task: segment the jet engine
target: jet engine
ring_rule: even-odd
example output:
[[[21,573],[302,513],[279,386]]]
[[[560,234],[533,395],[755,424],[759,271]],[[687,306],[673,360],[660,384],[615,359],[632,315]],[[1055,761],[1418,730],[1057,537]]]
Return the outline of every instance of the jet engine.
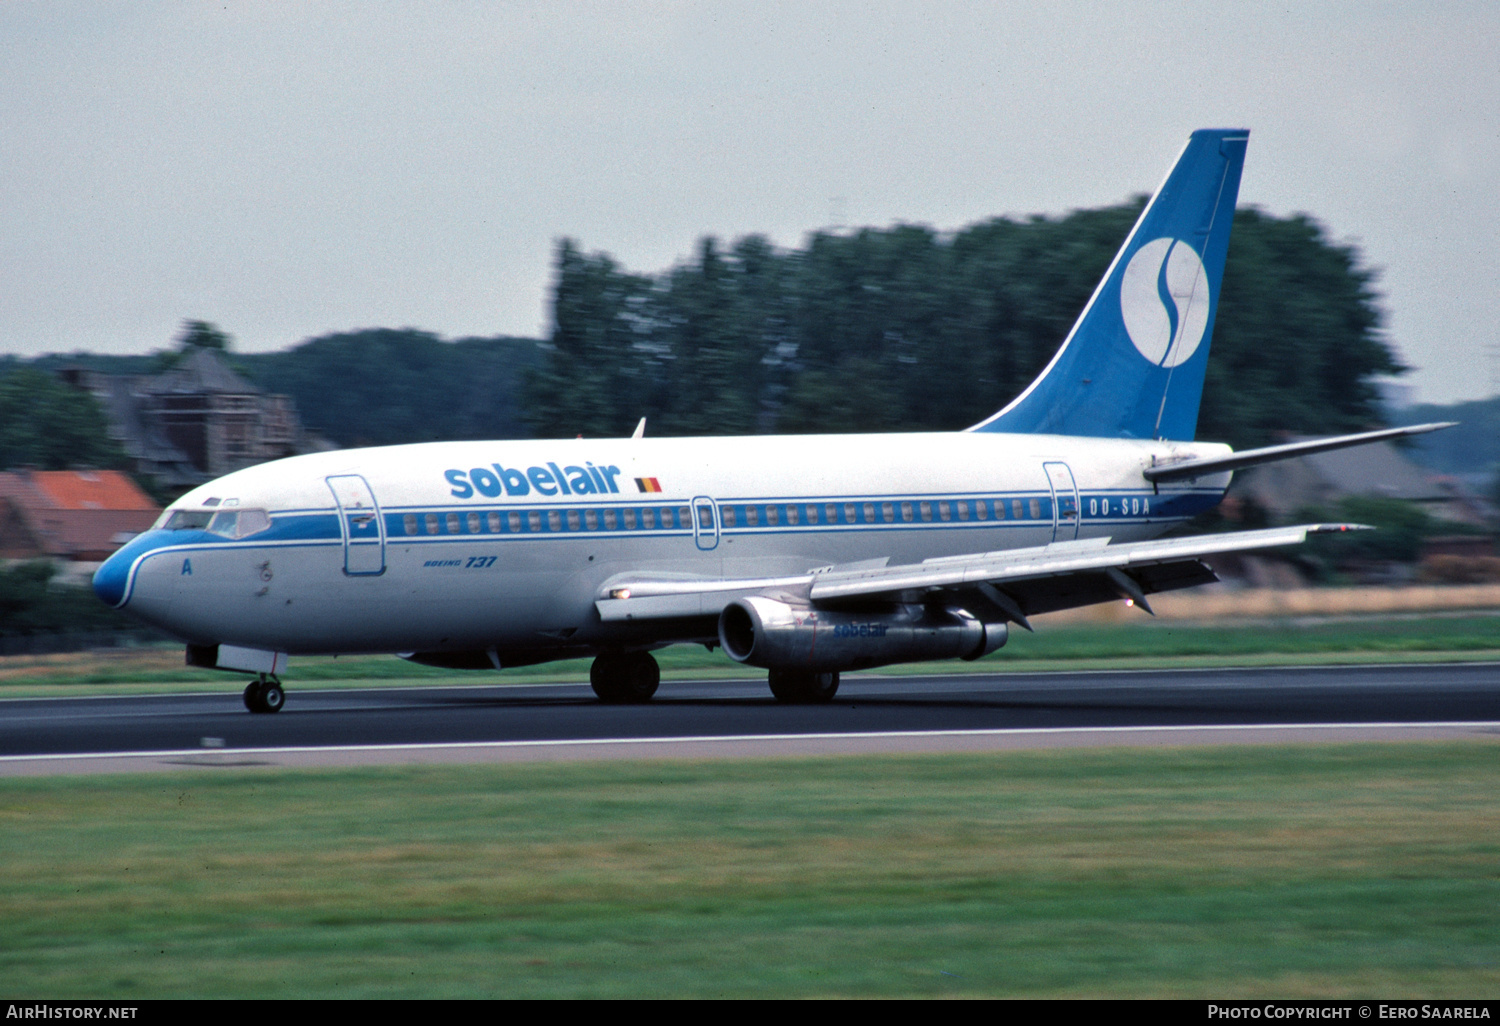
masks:
[[[718,636],[725,653],[738,662],[766,668],[823,671],[855,670],[895,663],[954,658],[974,660],[1001,648],[1009,638],[1007,623],[984,623],[962,608],[900,605],[873,612],[833,611],[756,596],[734,599],[719,615]]]

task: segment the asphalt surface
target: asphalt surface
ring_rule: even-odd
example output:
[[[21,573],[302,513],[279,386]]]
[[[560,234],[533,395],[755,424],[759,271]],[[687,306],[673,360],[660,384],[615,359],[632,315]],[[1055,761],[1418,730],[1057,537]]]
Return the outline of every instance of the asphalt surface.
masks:
[[[1262,738],[1269,731],[1340,725],[1347,737],[1410,736],[1410,727],[1442,725],[1437,736],[1500,736],[1500,663],[1473,664],[1022,674],[847,676],[832,704],[789,707],[773,701],[763,680],[664,683],[652,703],[638,706],[600,705],[586,685],[554,684],[318,690],[290,685],[283,712],[252,716],[236,694],[7,700],[0,703],[0,773],[86,771],[63,766],[72,755],[97,768],[152,768],[184,761],[213,765],[292,764],[318,753],[365,751],[357,761],[413,761],[413,751],[445,751],[444,761],[563,750],[595,757],[664,754],[912,750],[912,738],[949,738],[937,748],[1013,746],[1014,738],[1135,737],[1138,743],[1162,743],[1160,738]]]

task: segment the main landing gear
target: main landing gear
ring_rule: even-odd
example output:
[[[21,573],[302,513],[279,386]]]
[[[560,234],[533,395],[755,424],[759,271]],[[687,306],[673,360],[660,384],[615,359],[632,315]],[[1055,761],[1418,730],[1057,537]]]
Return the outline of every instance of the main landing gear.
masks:
[[[836,694],[839,684],[839,673],[771,669],[769,673],[769,686],[775,698],[782,703],[795,704],[819,704],[829,702]]]
[[[258,679],[250,682],[243,693],[244,702],[248,710],[253,713],[275,713],[281,709],[285,701],[284,691],[280,683],[274,676],[262,673]]]
[[[593,662],[590,673],[591,686],[601,701],[614,704],[643,703],[650,700],[658,688],[660,677],[659,665],[649,652],[602,653]]]

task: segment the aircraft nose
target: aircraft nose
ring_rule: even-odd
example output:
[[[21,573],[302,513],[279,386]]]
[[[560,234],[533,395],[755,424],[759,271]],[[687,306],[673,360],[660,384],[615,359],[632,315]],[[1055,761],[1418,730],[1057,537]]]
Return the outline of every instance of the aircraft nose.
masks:
[[[112,555],[100,565],[92,579],[93,590],[100,600],[113,607],[121,605],[124,599],[131,561],[122,550]]]
[[[159,546],[162,542],[157,531],[148,531],[134,539],[113,554],[100,565],[92,580],[93,590],[100,600],[113,607],[122,608],[128,600],[133,569],[140,556]]]

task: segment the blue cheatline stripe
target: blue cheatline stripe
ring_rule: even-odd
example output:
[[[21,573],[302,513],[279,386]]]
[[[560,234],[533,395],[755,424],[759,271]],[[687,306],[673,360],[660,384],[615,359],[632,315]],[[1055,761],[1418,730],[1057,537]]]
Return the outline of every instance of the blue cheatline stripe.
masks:
[[[747,535],[867,532],[937,528],[951,530],[1044,527],[1054,521],[1051,492],[1028,491],[989,496],[931,493],[903,496],[824,497],[792,501],[740,498],[717,502],[721,532]],[[682,503],[600,503],[581,505],[458,505],[397,507],[384,513],[386,533],[389,544],[427,544],[454,540],[583,537],[613,538],[686,536],[692,533],[691,507]],[[1219,491],[1156,493],[1150,490],[1114,489],[1079,493],[1081,523],[1104,525],[1146,524],[1185,519],[1219,502]]]
[[[735,498],[718,503],[721,533],[741,535],[837,534],[921,530],[1045,529],[1053,523],[1051,492],[1026,491],[993,495],[937,493],[785,499]],[[684,537],[693,535],[691,504],[658,501],[646,503],[601,502],[578,506],[452,506],[388,508],[383,515],[386,543],[405,545],[535,538],[599,538]],[[302,509],[272,512],[270,529],[238,540],[200,530],[150,530],[134,538],[104,563],[94,577],[94,589],[102,600],[117,607],[127,602],[137,569],[147,556],[163,552],[341,546],[344,540],[338,512]],[[1146,490],[1108,489],[1079,492],[1081,524],[1114,527],[1184,520],[1220,501],[1218,490],[1181,491],[1159,494]]]

